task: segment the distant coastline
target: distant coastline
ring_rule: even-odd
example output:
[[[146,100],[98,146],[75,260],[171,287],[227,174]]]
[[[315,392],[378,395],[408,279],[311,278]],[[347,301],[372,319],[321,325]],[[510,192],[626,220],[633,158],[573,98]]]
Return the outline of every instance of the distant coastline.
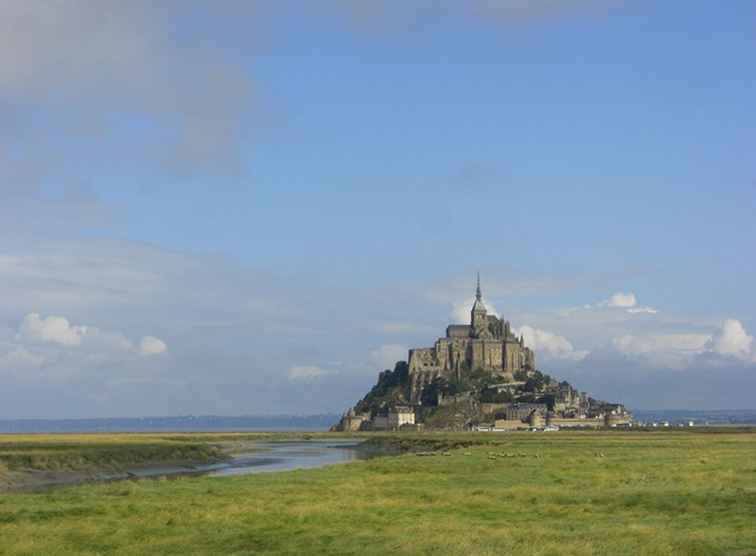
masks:
[[[127,418],[40,419],[0,420],[0,433],[37,433],[154,432],[273,431],[326,431],[333,422],[340,417],[336,414],[319,414],[306,416],[288,415],[260,416],[178,416]]]
[[[756,409],[699,410],[677,409],[662,409],[656,410],[650,409],[648,410],[633,410],[635,420],[643,422],[656,422],[685,423],[692,421],[698,425],[752,425],[756,424]]]
[[[339,418],[339,414],[320,414],[305,416],[287,415],[265,416],[180,416],[129,418],[49,419],[32,419],[0,420],[0,433],[56,433],[173,432],[282,431],[327,431],[331,424]],[[633,410],[636,419],[642,421],[668,421],[672,423],[693,421],[698,424],[723,425],[756,425],[756,409],[714,410],[661,409],[657,410]]]

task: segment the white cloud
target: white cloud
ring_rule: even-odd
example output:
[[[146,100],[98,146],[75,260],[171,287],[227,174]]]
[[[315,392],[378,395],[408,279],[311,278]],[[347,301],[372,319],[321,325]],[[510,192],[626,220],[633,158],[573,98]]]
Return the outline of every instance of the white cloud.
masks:
[[[136,348],[133,342],[119,331],[106,331],[96,327],[83,325],[72,325],[66,317],[52,315],[43,318],[37,313],[30,313],[25,316],[18,329],[14,339],[21,345],[28,344],[50,344],[70,348],[74,348],[93,353],[119,353],[137,352],[143,355],[155,355],[165,352],[167,347],[164,341],[153,336],[144,336]]]
[[[327,370],[315,365],[296,365],[289,368],[288,373],[289,380],[310,380],[319,378],[332,373],[334,371]]]
[[[629,308],[637,306],[637,300],[635,294],[631,292],[626,293],[622,292],[617,292],[610,296],[610,298],[604,303],[610,307]]]
[[[164,353],[167,349],[166,343],[158,338],[151,336],[145,336],[140,340],[139,350],[142,355],[156,355]]]
[[[715,353],[726,356],[732,356],[743,360],[756,359],[756,354],[753,349],[754,345],[753,337],[748,334],[740,321],[733,319],[728,319],[723,322],[721,327],[716,331],[706,345],[707,349]]]
[[[656,314],[659,312],[657,309],[650,307],[635,307],[631,308],[627,308],[626,312],[632,314]]]
[[[65,346],[77,346],[81,344],[82,338],[87,332],[87,326],[72,326],[65,317],[55,316],[49,316],[42,319],[38,313],[30,313],[24,317],[18,332],[17,339],[21,341],[34,342],[45,342],[56,343]]]
[[[632,335],[624,335],[612,339],[612,345],[614,349],[623,355],[647,360],[651,364],[668,368],[678,369],[687,366],[695,355],[702,353],[711,336],[704,334],[682,334]]]
[[[660,312],[655,308],[647,306],[639,306],[637,296],[632,292],[622,292],[621,291],[613,294],[607,299],[597,303],[595,305],[587,304],[581,308],[586,310],[603,309],[608,309],[612,310],[616,309],[621,310],[629,314],[656,314]],[[564,311],[566,314],[573,313],[579,309],[574,308]]]
[[[408,356],[408,347],[398,344],[386,344],[370,352],[370,360],[375,364],[380,367],[381,370],[386,369],[393,369],[397,361],[406,361]]]
[[[653,364],[671,368],[684,368],[690,365],[698,355],[710,355],[735,358],[744,361],[756,361],[753,337],[748,334],[740,321],[727,318],[713,334],[691,333],[635,335],[624,335],[612,339],[612,347],[624,355],[645,359]]]
[[[631,335],[626,335],[619,337],[613,339],[613,345],[621,352],[627,354],[646,354],[656,352],[675,351],[689,353],[700,353],[711,337],[704,334],[663,334],[661,335],[635,336]]]
[[[577,361],[583,360],[589,353],[587,350],[575,350],[571,342],[564,337],[554,333],[532,327],[527,325],[523,325],[517,330],[513,330],[518,336],[523,334],[525,345],[536,351],[536,356],[541,355],[548,359],[563,359]]]

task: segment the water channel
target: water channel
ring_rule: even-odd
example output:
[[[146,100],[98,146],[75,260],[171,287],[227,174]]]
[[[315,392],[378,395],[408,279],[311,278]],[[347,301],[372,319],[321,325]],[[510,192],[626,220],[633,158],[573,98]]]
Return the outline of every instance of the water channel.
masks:
[[[160,464],[129,468],[119,472],[97,472],[93,473],[34,471],[27,476],[25,482],[17,486],[14,490],[35,491],[82,483],[165,478],[169,479],[185,476],[207,476],[218,477],[316,468],[363,459],[368,459],[390,454],[395,452],[372,446],[358,439],[335,439],[331,440],[305,440],[270,442],[255,442],[236,447],[229,459],[212,464],[192,463]]]
[[[266,442],[256,442],[249,452],[236,453],[227,461],[210,464],[196,464],[189,466],[153,466],[141,469],[129,469],[129,475],[134,478],[143,478],[192,474],[199,474],[217,477],[315,468],[362,459],[367,459],[386,454],[367,449],[360,440],[321,440]]]

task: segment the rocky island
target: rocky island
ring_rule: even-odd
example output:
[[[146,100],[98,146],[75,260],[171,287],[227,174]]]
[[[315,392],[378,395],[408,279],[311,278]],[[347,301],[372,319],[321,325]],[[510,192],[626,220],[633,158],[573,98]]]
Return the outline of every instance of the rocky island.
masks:
[[[447,327],[445,337],[439,338],[432,347],[410,349],[407,361],[398,361],[393,370],[386,370],[380,373],[376,384],[364,398],[344,413],[339,423],[331,428],[335,431],[438,429],[451,430],[506,430],[555,428],[628,426],[633,416],[620,404],[597,400],[576,389],[566,381],[558,381],[537,368],[535,352],[525,345],[524,337],[514,333],[509,322],[488,312],[484,305],[479,277],[469,325],[452,324]]]

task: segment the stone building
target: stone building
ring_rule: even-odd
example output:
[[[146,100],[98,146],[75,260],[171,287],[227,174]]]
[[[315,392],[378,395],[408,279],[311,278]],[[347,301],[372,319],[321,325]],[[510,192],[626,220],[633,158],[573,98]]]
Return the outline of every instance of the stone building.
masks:
[[[377,414],[372,417],[370,422],[370,426],[371,430],[382,431],[389,429],[389,421],[388,414]]]
[[[565,381],[558,383],[555,393],[555,410],[560,411],[564,411],[573,408],[579,409],[581,406],[581,402],[580,393]]]
[[[413,408],[408,406],[401,406],[397,405],[390,409],[388,413],[388,428],[392,430],[401,428],[404,425],[415,425],[415,413]]]
[[[359,414],[355,413],[354,409],[351,408],[343,414],[339,423],[331,428],[331,431],[353,432],[363,430],[368,423],[370,423],[370,414]]]
[[[533,410],[530,414],[527,419],[528,424],[534,428],[542,428],[546,425],[546,421],[545,416],[543,412],[538,410]]]
[[[604,408],[605,412],[604,418],[604,422],[607,427],[625,426],[630,424],[632,420],[632,415],[626,410],[622,404],[606,404]]]
[[[504,409],[505,420],[526,420],[534,412],[545,415],[547,408],[546,404],[538,403],[516,403]]]
[[[438,339],[433,347],[410,349],[409,354],[409,369],[411,385],[411,402],[418,403],[423,388],[439,377],[459,380],[464,373],[478,369],[487,371],[506,380],[512,380],[515,372],[535,369],[535,356],[533,351],[524,345],[524,338],[516,336],[512,331],[509,322],[488,313],[482,299],[479,276],[478,278],[476,298],[471,311],[470,324],[452,324],[447,327],[445,337]]]

